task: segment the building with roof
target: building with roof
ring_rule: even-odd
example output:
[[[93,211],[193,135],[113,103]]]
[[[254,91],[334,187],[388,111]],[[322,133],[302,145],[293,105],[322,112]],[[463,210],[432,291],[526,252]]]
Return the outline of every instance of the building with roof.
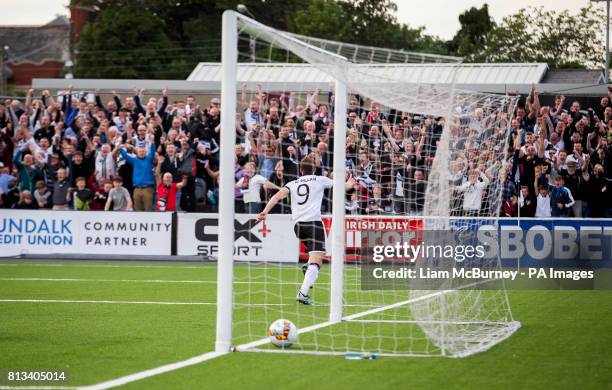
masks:
[[[561,92],[567,89],[579,94],[598,94],[606,89],[603,71],[599,70],[573,69],[550,69],[546,63],[505,63],[419,64],[399,64],[359,64],[354,66],[368,68],[368,73],[375,74],[381,78],[402,79],[408,82],[444,85],[455,84],[458,89],[490,93],[513,93],[518,90],[522,93],[528,92],[532,84],[538,85],[538,90],[542,93]],[[329,75],[309,64],[265,63],[239,63],[237,69],[237,79],[239,83],[247,83],[251,88],[255,82],[264,85],[266,89],[293,90],[303,89],[312,90],[317,87],[326,86],[331,79]],[[186,80],[210,84],[220,84],[222,71],[220,63],[199,63]]]
[[[70,59],[70,21],[64,16],[59,16],[43,26],[0,26],[0,32],[4,41],[4,45],[8,47],[5,65],[8,70],[8,81],[20,85],[30,85],[33,77],[60,77],[66,61]]]
[[[88,10],[81,7],[72,7],[71,12],[71,18],[59,15],[49,22],[41,26],[23,25],[14,25],[0,26],[0,35],[7,49],[4,74],[9,83],[24,87],[32,85],[32,78],[56,78],[63,77],[66,63],[72,60],[72,53],[73,43],[78,41],[78,34],[85,24],[89,16]]]
[[[608,92],[608,85],[604,83],[603,71],[597,70],[553,70],[543,63],[456,64],[441,64],[358,64],[354,66],[367,67],[382,79],[386,76],[393,80],[400,76],[407,81],[420,82],[437,85],[449,85],[453,79],[452,67],[457,67],[454,77],[457,89],[498,94],[528,94],[534,83],[543,99],[550,99],[557,94],[565,94],[568,98],[579,97],[584,98],[605,96]],[[158,91],[166,87],[178,98],[190,95],[208,98],[220,95],[222,69],[220,63],[199,63],[185,80],[161,80],[89,79],[35,79],[32,86],[37,89],[64,90],[71,84],[78,90],[87,91],[94,90],[128,92],[131,86]],[[330,76],[312,65],[299,63],[238,63],[237,70],[238,85],[247,84],[247,89],[252,91],[256,89],[257,84],[261,84],[263,89],[271,91],[292,91],[296,92],[313,91],[318,88],[325,93],[329,88]]]

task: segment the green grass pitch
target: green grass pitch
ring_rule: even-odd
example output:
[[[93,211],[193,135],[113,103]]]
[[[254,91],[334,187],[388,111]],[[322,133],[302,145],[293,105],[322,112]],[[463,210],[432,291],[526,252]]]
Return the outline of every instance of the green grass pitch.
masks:
[[[41,262],[0,262],[0,369],[30,370],[43,369],[68,369],[70,377],[69,387],[89,385],[202,354],[214,349],[215,325],[216,266],[187,264]],[[597,389],[612,388],[612,291],[509,291],[509,297],[514,317],[524,325],[510,338],[486,352],[462,359],[434,358],[381,358],[370,361],[352,361],[340,356],[317,356],[298,354],[234,353],[196,365],[128,384],[126,389],[209,388],[221,389],[302,388],[342,389],[347,388],[396,388]],[[265,337],[265,322],[237,309],[235,313],[238,335],[256,331],[245,327],[262,328],[261,337]],[[278,278],[283,279],[287,274],[290,282],[278,286],[278,294],[293,294],[301,277],[298,269],[286,268]],[[300,327],[325,319],[326,307],[298,307],[290,310],[314,310]],[[248,273],[236,267],[237,280],[250,279],[264,281],[255,269]],[[250,291],[238,289],[237,300],[241,299],[240,291],[254,303],[261,285],[254,285]],[[330,344],[330,328],[321,332],[319,343]],[[326,292],[323,288],[315,297],[317,303],[327,301]],[[313,342],[314,334],[300,336],[300,342]],[[80,302],[24,302],[24,300],[51,300]],[[143,302],[197,303],[193,304],[147,304]],[[324,284],[328,273],[319,281]],[[340,346],[346,340],[335,340]]]

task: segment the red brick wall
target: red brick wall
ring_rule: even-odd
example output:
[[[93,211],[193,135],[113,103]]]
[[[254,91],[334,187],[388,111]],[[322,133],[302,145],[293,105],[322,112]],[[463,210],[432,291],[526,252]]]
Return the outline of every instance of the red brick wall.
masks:
[[[31,85],[33,78],[59,78],[64,77],[62,73],[64,66],[64,62],[51,61],[38,65],[24,63],[16,65],[9,63],[6,65],[13,71],[13,75],[8,81],[20,86]]]

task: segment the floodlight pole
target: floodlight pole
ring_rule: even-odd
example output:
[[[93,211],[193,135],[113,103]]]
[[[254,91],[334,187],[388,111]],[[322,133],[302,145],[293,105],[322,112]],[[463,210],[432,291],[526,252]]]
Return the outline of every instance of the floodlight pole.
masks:
[[[233,282],[234,219],[234,156],[232,152],[235,141],[235,118],[237,95],[237,78],[236,74],[238,55],[237,46],[238,42],[237,23],[236,13],[232,11],[224,11],[222,18],[222,72],[221,95],[221,121],[220,142],[221,146],[220,161],[219,218],[218,222],[219,230],[219,244],[217,278],[217,306],[215,351],[219,353],[225,353],[230,351],[232,338]]]
[[[333,187],[331,241],[332,248],[331,257],[330,314],[330,321],[335,322],[341,321],[343,313],[343,290],[345,255],[345,195],[346,147],[347,87],[341,80],[336,80],[334,95],[335,102],[334,107],[334,128],[333,135],[334,139],[333,158]]]

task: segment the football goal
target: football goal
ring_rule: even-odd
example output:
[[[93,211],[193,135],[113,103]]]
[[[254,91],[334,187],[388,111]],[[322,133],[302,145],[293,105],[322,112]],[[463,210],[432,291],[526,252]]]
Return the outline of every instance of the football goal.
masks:
[[[223,14],[220,155],[220,195],[216,343],[217,352],[229,351],[326,354],[369,353],[387,356],[436,356],[461,357],[484,351],[511,336],[521,325],[514,320],[502,280],[485,278],[472,283],[450,280],[439,282],[415,281],[409,284],[370,285],[364,276],[364,267],[372,260],[365,246],[375,237],[387,243],[436,237],[439,231],[474,232],[483,226],[496,228],[512,136],[509,132],[515,101],[513,97],[462,91],[456,88],[456,80],[462,76],[459,58],[337,42],[280,31],[229,10]],[[272,228],[286,230],[287,240],[265,250],[271,257],[245,256],[237,247],[254,225],[263,234]],[[267,340],[268,326],[280,318],[294,322],[300,337],[291,347],[278,348]],[[454,266],[421,258],[394,261],[394,267],[433,271]],[[499,270],[500,260],[494,257],[479,264],[480,269]],[[257,215],[268,210],[264,220],[258,222]]]

